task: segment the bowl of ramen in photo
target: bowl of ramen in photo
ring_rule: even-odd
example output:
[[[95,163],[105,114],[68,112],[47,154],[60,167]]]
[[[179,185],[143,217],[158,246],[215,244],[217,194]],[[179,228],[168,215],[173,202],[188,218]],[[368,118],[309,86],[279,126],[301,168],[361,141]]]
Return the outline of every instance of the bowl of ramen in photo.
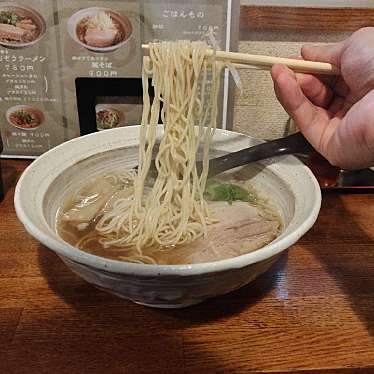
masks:
[[[0,45],[5,47],[14,49],[28,47],[32,46],[38,42],[45,35],[46,29],[46,24],[44,18],[35,10],[25,6],[16,5],[12,3],[0,3]]]
[[[8,123],[13,126],[25,130],[32,130],[37,128],[42,125],[45,119],[43,112],[36,108],[32,106],[28,105],[18,105],[8,109],[6,113],[6,118]]]
[[[132,34],[133,30],[132,24],[128,17],[110,9],[101,7],[92,7],[79,10],[70,17],[67,24],[67,29],[70,36],[73,40],[83,47],[94,52],[111,52],[116,50],[128,42]]]
[[[116,109],[109,105],[104,104],[100,104],[96,106],[96,124],[98,130],[102,130],[114,128],[119,126],[124,123],[125,119],[124,114],[120,111]]]
[[[208,182],[204,196],[214,217],[205,237],[201,237],[186,245],[159,248],[155,243],[145,248],[140,256],[136,246],[116,247],[117,236],[110,231],[125,218],[134,195],[134,167],[138,165],[139,142],[141,135],[139,126],[107,130],[74,139],[54,148],[35,160],[23,174],[16,188],[15,199],[16,212],[27,231],[44,245],[56,253],[72,271],[97,287],[140,304],[163,308],[178,308],[198,303],[209,298],[227,293],[247,284],[265,271],[314,224],[320,208],[321,196],[318,183],[308,168],[292,155],[255,163],[223,174]],[[259,143],[251,137],[218,129],[213,137],[211,157],[238,150]],[[147,181],[146,194],[152,194],[153,181]],[[158,127],[156,138],[161,140],[162,128]],[[182,208],[191,209],[186,200]],[[135,225],[136,219],[135,214],[132,219]]]

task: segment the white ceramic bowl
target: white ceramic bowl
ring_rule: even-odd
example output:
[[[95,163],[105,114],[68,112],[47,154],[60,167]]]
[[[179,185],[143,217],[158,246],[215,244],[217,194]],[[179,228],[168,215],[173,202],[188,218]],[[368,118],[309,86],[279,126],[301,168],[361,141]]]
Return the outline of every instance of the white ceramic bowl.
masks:
[[[215,262],[190,265],[145,265],[128,263],[101,258],[81,251],[66,243],[55,234],[55,218],[57,209],[64,195],[78,183],[84,183],[89,176],[123,167],[133,167],[137,164],[139,126],[108,130],[73,139],[47,152],[31,164],[20,178],[15,191],[15,206],[18,217],[30,234],[60,257],[72,271],[96,286],[122,297],[144,305],[165,308],[185,307],[215,296],[227,293],[247,284],[269,268],[277,259],[281,253],[293,244],[314,224],[320,208],[321,198],[319,185],[309,169],[293,156],[288,156],[253,164],[244,168],[242,172],[252,177],[252,183],[271,197],[281,213],[285,226],[284,230],[278,238],[268,245],[256,251],[234,258]],[[220,151],[235,151],[258,143],[258,141],[237,133],[219,130],[214,137],[214,148]]]
[[[68,20],[67,25],[67,30],[71,38],[77,43],[83,47],[91,51],[103,53],[108,52],[112,52],[116,50],[128,42],[131,37],[133,33],[133,27],[130,19],[126,16],[116,12],[108,8],[100,7],[91,7],[89,8],[82,9],[73,14]],[[83,18],[90,16],[95,16],[99,12],[104,12],[110,15],[122,28],[126,33],[126,34],[122,41],[112,46],[104,47],[98,47],[90,46],[80,41],[77,35],[76,30],[79,23]]]
[[[26,6],[16,5],[12,2],[0,3],[0,11],[7,11],[16,12],[18,15],[31,18],[37,26],[39,30],[39,34],[37,38],[30,42],[21,43],[7,42],[0,42],[0,45],[12,49],[19,49],[33,46],[41,40],[44,36],[46,32],[46,24],[44,19],[40,13],[35,10],[31,8]]]

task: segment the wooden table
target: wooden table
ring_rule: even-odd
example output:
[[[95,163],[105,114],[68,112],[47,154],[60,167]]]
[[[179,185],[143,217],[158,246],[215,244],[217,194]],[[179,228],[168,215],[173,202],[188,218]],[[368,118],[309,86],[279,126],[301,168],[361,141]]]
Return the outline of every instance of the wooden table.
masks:
[[[28,235],[16,218],[13,206],[13,194],[16,181],[28,161],[2,161],[7,192],[0,208],[0,373],[9,374],[18,373],[89,374],[104,373],[248,373],[264,372],[363,373],[374,372],[374,195],[342,195],[330,193],[324,195],[321,213],[316,225],[299,243],[291,248],[272,269],[256,281],[234,293],[183,310],[160,310],[143,307],[99,291],[70,272],[56,256]]]

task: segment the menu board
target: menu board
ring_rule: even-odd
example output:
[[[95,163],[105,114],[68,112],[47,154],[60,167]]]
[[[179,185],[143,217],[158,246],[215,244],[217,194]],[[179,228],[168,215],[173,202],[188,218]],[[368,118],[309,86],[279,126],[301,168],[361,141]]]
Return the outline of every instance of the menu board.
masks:
[[[151,41],[174,40],[201,40],[211,29],[220,48],[224,50],[235,50],[237,47],[239,0],[194,0],[189,2],[148,0],[141,1],[105,0],[35,0],[6,2],[0,0],[0,130],[4,145],[3,157],[36,157],[53,147],[80,134],[77,94],[77,78],[89,78],[99,82],[103,78],[140,78],[143,52],[141,45]],[[142,102],[140,97],[98,95],[95,106],[97,130],[140,124],[142,109]],[[229,109],[232,98],[229,79],[226,72],[222,82],[220,123],[229,128],[231,123]]]

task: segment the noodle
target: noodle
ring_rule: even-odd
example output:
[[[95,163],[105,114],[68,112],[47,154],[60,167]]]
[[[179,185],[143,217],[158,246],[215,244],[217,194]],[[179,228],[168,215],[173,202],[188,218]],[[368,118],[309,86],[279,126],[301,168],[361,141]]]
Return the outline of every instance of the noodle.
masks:
[[[281,220],[273,207],[258,199],[254,189],[240,178],[236,180],[235,173],[222,175],[216,180],[207,180],[209,161],[209,149],[216,126],[217,107],[220,73],[227,64],[217,63],[214,56],[207,58],[205,52],[207,45],[203,43],[176,42],[151,45],[150,56],[143,59],[143,114],[139,137],[139,169],[119,170],[96,175],[81,187],[73,189],[57,216],[57,230],[62,238],[79,249],[105,258],[143,264],[189,264],[216,261],[241,255],[260,248],[273,240],[281,232]],[[202,150],[203,166],[201,174],[197,172],[196,161],[198,151]],[[151,76],[156,96],[151,100],[148,93],[148,84]],[[163,133],[159,141],[157,135],[159,116],[162,121]],[[153,177],[153,163],[157,169],[157,175]],[[155,153],[157,158],[152,162]]]
[[[106,210],[95,226],[101,242],[106,247],[135,247],[138,254],[124,259],[134,262],[154,263],[150,257],[145,258],[142,254],[142,248],[154,245],[163,246],[173,246],[188,243],[207,234],[207,225],[214,222],[203,196],[208,173],[209,161],[209,147],[216,127],[217,105],[221,72],[225,65],[216,61],[215,56],[207,57],[206,52],[208,45],[204,42],[179,41],[150,44],[150,56],[144,58],[142,75],[143,87],[143,112],[140,130],[139,159],[138,173],[134,178],[134,192],[133,199],[120,199],[114,203],[110,210]],[[155,162],[158,173],[150,193],[145,193],[146,182],[151,165],[153,152],[156,142],[156,132],[161,108],[163,132]],[[197,171],[196,164],[197,151],[201,142],[203,143],[203,169],[200,176]],[[155,96],[152,103],[148,93],[148,80],[151,76]],[[210,75],[212,80],[211,91],[207,96],[207,82]],[[208,105],[204,105],[208,96]]]

